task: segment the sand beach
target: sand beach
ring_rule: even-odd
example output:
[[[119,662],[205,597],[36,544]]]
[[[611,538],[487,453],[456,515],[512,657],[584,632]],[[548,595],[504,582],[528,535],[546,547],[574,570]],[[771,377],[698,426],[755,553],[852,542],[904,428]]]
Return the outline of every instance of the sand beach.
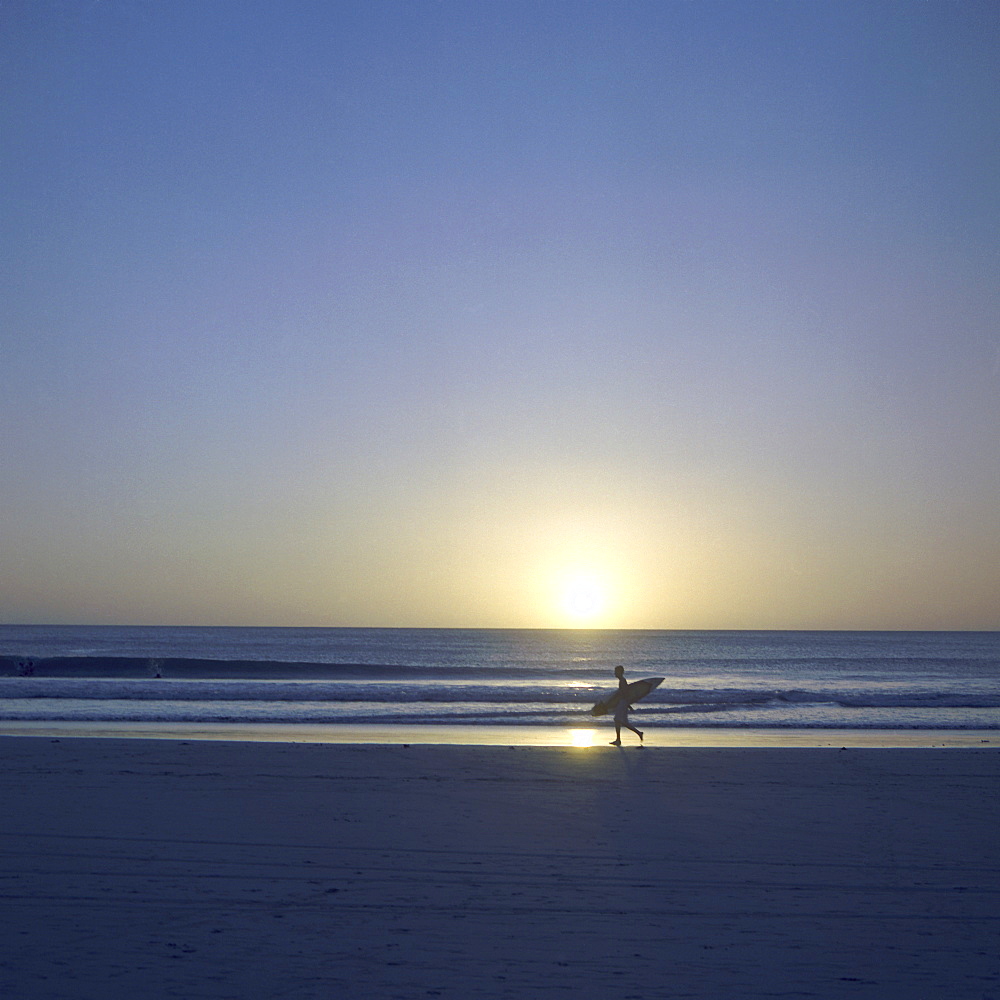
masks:
[[[366,997],[768,998],[778,997],[1000,1000],[1000,799],[997,749],[748,748],[652,747],[645,749],[331,744],[35,737],[0,737],[0,996],[38,1000],[127,1000]]]

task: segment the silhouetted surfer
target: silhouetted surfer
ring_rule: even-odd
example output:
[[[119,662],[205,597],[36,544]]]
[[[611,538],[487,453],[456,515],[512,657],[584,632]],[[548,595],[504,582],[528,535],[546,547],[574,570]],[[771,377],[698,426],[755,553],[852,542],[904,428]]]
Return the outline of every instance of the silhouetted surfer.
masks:
[[[627,728],[636,734],[642,742],[643,732],[630,725],[628,719],[628,714],[631,707],[626,698],[628,685],[624,672],[623,666],[615,666],[615,675],[618,679],[620,698],[615,707],[613,718],[616,730],[616,739],[610,745],[621,746],[621,727]]]

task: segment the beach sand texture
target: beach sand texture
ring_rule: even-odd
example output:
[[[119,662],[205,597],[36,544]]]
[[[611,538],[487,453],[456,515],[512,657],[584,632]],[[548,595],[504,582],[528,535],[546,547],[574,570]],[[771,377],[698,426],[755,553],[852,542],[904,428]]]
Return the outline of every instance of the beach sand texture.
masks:
[[[995,750],[650,749],[345,745],[0,738],[0,997],[37,1000],[412,998],[839,998],[1000,1000],[1000,754]]]

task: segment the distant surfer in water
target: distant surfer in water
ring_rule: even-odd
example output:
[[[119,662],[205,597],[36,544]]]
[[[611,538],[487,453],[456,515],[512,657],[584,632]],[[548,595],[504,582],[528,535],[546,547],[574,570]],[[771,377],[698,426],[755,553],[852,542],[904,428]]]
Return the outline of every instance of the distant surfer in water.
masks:
[[[619,700],[615,707],[613,718],[616,730],[616,739],[610,744],[614,746],[621,746],[621,731],[622,727],[629,729],[637,735],[642,743],[643,739],[643,732],[630,725],[628,719],[628,714],[631,707],[626,698],[628,683],[625,677],[623,666],[615,666],[614,673],[618,680],[620,696]]]

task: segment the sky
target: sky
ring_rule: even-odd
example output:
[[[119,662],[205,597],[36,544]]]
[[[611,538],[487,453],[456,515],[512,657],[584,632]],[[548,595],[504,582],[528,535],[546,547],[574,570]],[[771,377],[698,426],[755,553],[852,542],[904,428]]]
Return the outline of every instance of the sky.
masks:
[[[3,0],[0,22],[0,620],[10,623],[489,627],[1000,629],[1000,7],[991,2],[784,2],[531,0],[269,0]]]

